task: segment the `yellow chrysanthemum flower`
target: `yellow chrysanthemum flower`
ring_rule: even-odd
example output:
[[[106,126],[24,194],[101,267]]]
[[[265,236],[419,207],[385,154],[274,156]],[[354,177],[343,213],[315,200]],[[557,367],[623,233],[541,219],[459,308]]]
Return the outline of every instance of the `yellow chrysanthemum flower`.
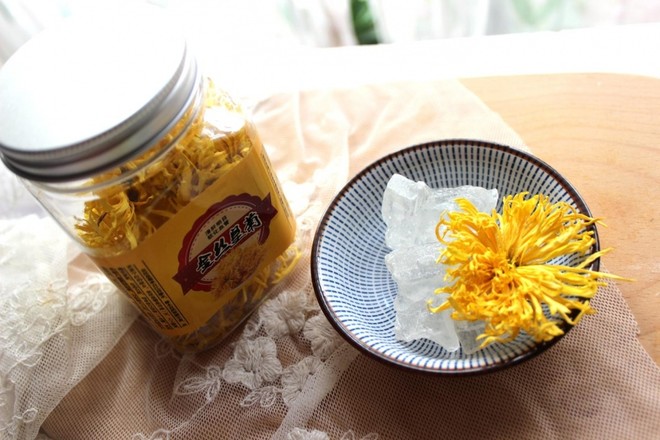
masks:
[[[537,341],[547,341],[564,333],[560,326],[563,321],[575,326],[585,314],[595,313],[589,302],[604,283],[603,278],[623,279],[611,274],[593,271],[587,269],[595,260],[611,250],[607,249],[589,255],[577,266],[573,267],[551,263],[558,257],[570,254],[587,254],[595,243],[593,228],[588,227],[600,221],[577,212],[571,205],[563,202],[551,203],[545,195],[528,196],[528,192],[505,197],[501,214],[495,211],[491,214],[480,212],[466,199],[456,200],[461,210],[449,213],[437,224],[436,235],[446,247],[437,261],[447,267],[446,279],[454,283],[435,292],[449,294],[448,299],[437,307],[428,306],[433,313],[452,308],[453,319],[472,321],[483,320],[486,324],[485,332],[479,336],[482,348],[494,342],[505,342],[515,339],[522,330]],[[571,318],[575,310],[577,315]]]

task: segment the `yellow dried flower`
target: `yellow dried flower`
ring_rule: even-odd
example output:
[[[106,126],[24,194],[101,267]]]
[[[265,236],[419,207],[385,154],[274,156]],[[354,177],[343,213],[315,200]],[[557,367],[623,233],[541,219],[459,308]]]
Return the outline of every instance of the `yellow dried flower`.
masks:
[[[437,261],[447,267],[446,280],[454,283],[435,292],[449,294],[448,299],[437,307],[428,306],[433,313],[452,308],[453,319],[472,321],[482,320],[486,323],[485,332],[476,339],[482,340],[482,348],[494,342],[505,342],[515,339],[521,331],[525,331],[537,342],[549,340],[564,333],[560,325],[564,321],[575,326],[585,314],[595,313],[589,302],[604,283],[603,278],[624,279],[611,274],[593,271],[587,269],[595,260],[611,250],[607,249],[591,254],[575,267],[553,264],[553,260],[560,256],[573,254],[586,255],[595,243],[592,225],[601,221],[580,213],[566,202],[551,203],[545,195],[531,196],[526,192],[505,197],[501,214],[494,211],[490,214],[478,211],[467,199],[456,200],[461,210],[449,213],[436,226],[436,237],[447,246]]]
[[[100,174],[92,179],[90,186],[106,184],[106,188],[96,191],[93,197],[85,202],[82,217],[77,219],[75,227],[80,239],[95,257],[116,257],[134,250],[154,234],[163,225],[235,167],[250,153],[258,139],[254,127],[238,116],[240,108],[225,92],[217,88],[209,78],[205,86],[204,102],[198,111],[192,104],[167,135],[146,153],[116,168]],[[301,255],[295,242],[274,261],[255,273],[262,256],[253,249],[241,249],[230,254],[223,262],[223,277],[218,276],[214,284],[214,298],[230,294],[233,299],[227,303],[204,325],[186,334],[171,337],[171,342],[181,351],[196,351],[205,348],[235,327],[259,303],[265,299],[269,288],[280,282],[296,265]],[[138,169],[130,179],[120,180],[121,176]],[[127,290],[128,296],[139,297],[140,291]],[[242,283],[246,276],[254,272],[249,281]]]

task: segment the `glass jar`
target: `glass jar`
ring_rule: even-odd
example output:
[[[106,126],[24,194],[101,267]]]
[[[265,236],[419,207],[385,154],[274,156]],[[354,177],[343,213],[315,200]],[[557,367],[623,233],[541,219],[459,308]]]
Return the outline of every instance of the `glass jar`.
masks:
[[[173,30],[172,22],[149,11],[142,14],[77,18],[41,33],[16,52],[0,70],[0,153],[6,166],[23,179],[28,189],[103,272],[131,300],[151,326],[181,351],[198,351],[216,344],[242,322],[266,297],[272,284],[280,281],[296,262],[297,252],[292,246],[296,224],[253,124],[234,100],[201,74],[184,38]]]

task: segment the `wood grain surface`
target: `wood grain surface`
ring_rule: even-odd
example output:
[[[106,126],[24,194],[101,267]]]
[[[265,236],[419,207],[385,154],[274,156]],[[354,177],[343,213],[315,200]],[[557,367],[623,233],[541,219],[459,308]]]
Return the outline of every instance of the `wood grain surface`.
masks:
[[[607,227],[598,228],[602,248],[613,247],[614,251],[603,258],[605,270],[636,280],[630,283],[618,284],[640,327],[639,340],[656,363],[660,364],[660,221],[660,79],[638,76],[593,73],[589,74],[564,74],[496,77],[463,79],[462,83],[479,97],[520,135],[535,155],[547,162],[565,176],[578,190],[587,202],[594,216],[603,217]]]

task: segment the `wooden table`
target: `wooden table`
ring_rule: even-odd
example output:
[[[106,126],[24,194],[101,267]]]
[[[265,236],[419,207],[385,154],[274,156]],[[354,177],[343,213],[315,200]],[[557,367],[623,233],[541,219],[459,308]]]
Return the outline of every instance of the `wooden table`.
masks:
[[[594,216],[603,217],[607,226],[599,229],[602,248],[613,247],[614,251],[603,258],[605,268],[613,273],[636,279],[631,283],[620,283],[620,288],[640,327],[639,339],[656,363],[660,365],[660,232],[660,198],[656,193],[660,186],[660,79],[637,76],[609,74],[555,74],[549,75],[511,76],[465,79],[461,82],[478,96],[522,137],[533,153],[554,167],[576,186],[589,205]]]

